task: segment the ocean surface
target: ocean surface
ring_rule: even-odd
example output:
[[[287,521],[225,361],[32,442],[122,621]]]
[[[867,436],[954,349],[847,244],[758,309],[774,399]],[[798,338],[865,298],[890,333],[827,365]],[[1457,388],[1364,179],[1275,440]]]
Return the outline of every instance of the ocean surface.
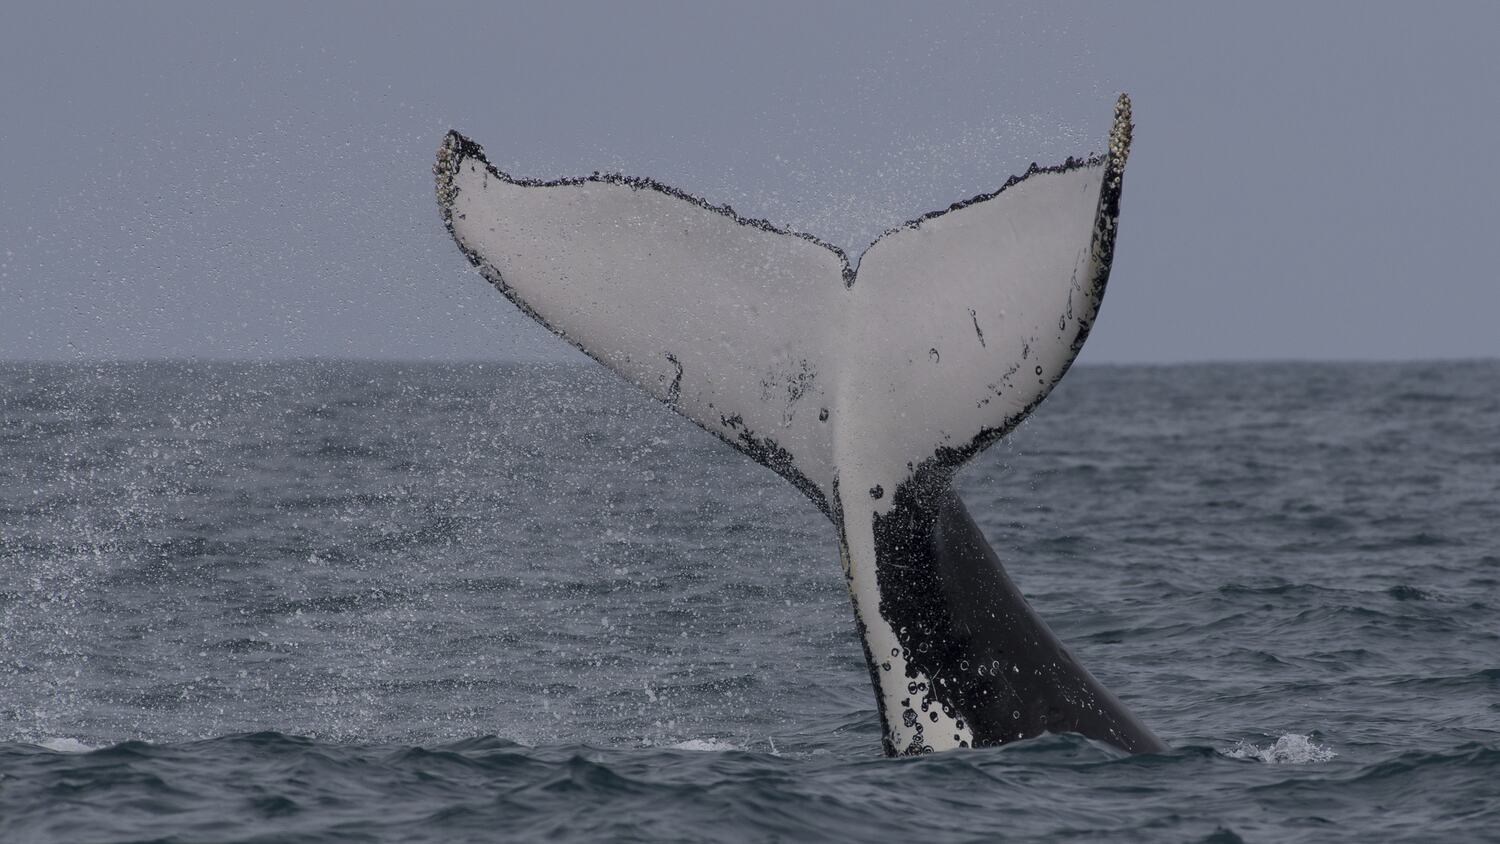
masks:
[[[1077,367],[1022,428],[964,471],[959,490],[1017,583],[1080,660],[1175,749],[1136,758],[1074,736],[1050,736],[1001,748],[886,760],[830,524],[785,482],[592,365],[293,363],[0,364],[0,841],[1173,841],[1497,841],[1500,827],[1500,362]]]

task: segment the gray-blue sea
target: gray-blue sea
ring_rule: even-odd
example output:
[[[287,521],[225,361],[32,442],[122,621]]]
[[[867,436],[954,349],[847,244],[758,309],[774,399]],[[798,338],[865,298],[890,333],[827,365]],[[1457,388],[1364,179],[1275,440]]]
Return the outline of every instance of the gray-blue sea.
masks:
[[[1483,841],[1500,834],[1500,362],[1078,366],[1018,432],[980,457],[959,479],[962,496],[1017,583],[1082,662],[1175,749],[1135,758],[1075,736],[1049,736],[1000,748],[887,760],[830,524],[788,484],[595,366],[313,362],[0,364],[0,842],[436,841]]]

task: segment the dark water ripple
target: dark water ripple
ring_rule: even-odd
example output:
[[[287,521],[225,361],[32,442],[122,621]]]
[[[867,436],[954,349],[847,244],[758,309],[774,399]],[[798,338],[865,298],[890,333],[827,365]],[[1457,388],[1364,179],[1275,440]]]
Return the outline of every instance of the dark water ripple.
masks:
[[[577,839],[651,841],[974,839],[1017,836],[1045,840],[1353,840],[1375,833],[1383,840],[1442,840],[1483,831],[1500,819],[1494,800],[1478,800],[1500,775],[1500,751],[1474,743],[1438,752],[1407,751],[1368,765],[1321,763],[1289,768],[1229,756],[1210,748],[1189,746],[1155,757],[1128,758],[1076,737],[1048,737],[1014,748],[900,761],[736,750],[604,749],[572,744],[533,749],[490,736],[425,747],[322,742],[265,731],[170,745],[129,742],[86,753],[61,753],[15,744],[1,748],[0,831],[10,840],[118,841],[170,836],[183,841],[362,840],[373,838],[409,841]]]
[[[1132,759],[1073,736],[912,760],[880,759],[873,704],[827,522],[780,480],[591,368],[347,363],[0,365],[0,841],[927,840],[1315,841],[1490,840],[1500,805],[1500,546],[1493,537],[1500,480],[1500,363],[1079,368],[1028,424],[962,476],[963,496],[1028,596],[1085,663],[1177,749]]]

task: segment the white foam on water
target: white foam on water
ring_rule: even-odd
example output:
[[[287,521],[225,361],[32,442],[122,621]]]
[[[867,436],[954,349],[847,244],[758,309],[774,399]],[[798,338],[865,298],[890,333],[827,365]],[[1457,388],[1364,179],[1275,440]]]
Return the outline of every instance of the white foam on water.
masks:
[[[1272,744],[1262,747],[1243,741],[1226,751],[1225,755],[1238,759],[1255,759],[1268,764],[1304,764],[1328,761],[1338,756],[1337,752],[1325,745],[1316,744],[1309,735],[1291,734],[1283,734]]]
[[[739,751],[745,748],[724,741],[710,738],[711,739],[692,739],[670,745],[668,749],[693,751],[712,752]]]
[[[77,739],[68,737],[47,738],[36,742],[37,746],[57,752],[68,753],[88,753],[101,748],[87,744]]]

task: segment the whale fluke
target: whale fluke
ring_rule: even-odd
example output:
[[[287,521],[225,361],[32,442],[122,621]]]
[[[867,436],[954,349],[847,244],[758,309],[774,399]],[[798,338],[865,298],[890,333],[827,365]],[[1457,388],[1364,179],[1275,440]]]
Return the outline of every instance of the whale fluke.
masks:
[[[443,140],[434,170],[441,217],[461,250],[489,281],[521,309],[587,354],[795,485],[834,523],[883,723],[885,748],[891,754],[999,744],[1047,731],[1073,731],[1135,751],[1161,750],[1162,743],[1084,671],[1026,604],[950,487],[953,472],[1016,426],[1044,398],[1072,364],[1096,317],[1111,267],[1123,171],[1132,132],[1129,99],[1120,96],[1106,153],[1030,170],[999,188],[887,230],[853,266],[840,249],[646,179],[607,174],[545,182],[515,178],[488,164],[481,147],[454,131]]]

